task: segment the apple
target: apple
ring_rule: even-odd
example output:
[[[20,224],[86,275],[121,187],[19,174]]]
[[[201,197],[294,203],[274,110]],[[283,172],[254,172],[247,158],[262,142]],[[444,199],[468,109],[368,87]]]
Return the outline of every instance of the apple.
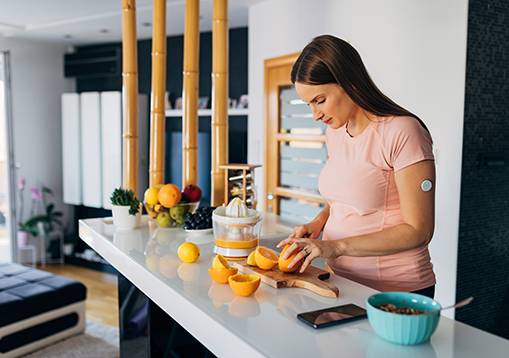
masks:
[[[161,227],[166,228],[171,227],[173,224],[173,220],[171,217],[169,212],[166,212],[162,211],[164,212],[159,212],[156,219],[157,224]]]
[[[202,195],[202,191],[198,186],[190,184],[185,187],[182,194],[182,199],[188,202],[196,202],[200,200],[201,200]]]

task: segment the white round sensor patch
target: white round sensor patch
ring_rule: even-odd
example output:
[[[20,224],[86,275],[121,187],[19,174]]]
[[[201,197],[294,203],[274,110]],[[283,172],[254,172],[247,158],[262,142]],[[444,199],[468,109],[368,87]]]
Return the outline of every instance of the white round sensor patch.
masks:
[[[421,189],[425,192],[427,192],[431,190],[433,186],[432,182],[429,180],[424,180],[421,184]]]

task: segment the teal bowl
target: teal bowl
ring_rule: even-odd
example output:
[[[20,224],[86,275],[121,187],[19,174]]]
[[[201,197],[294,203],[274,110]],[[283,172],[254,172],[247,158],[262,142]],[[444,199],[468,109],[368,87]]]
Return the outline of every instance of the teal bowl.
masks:
[[[373,295],[367,299],[367,313],[368,319],[375,332],[384,339],[391,342],[404,345],[412,345],[421,343],[427,341],[436,330],[440,317],[440,312],[423,315],[406,315],[393,313],[380,310],[375,307],[385,304],[392,304],[399,308],[404,307],[413,308],[419,311],[430,311],[440,309],[441,305],[436,301],[426,296],[412,293],[398,292],[386,292]]]

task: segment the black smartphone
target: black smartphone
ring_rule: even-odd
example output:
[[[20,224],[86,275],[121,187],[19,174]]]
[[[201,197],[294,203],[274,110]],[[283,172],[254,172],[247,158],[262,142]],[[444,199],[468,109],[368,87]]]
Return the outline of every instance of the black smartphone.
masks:
[[[348,304],[339,306],[313,311],[298,314],[296,318],[310,325],[314,328],[321,328],[339,324],[349,322],[367,317],[367,313],[365,309],[353,304]]]

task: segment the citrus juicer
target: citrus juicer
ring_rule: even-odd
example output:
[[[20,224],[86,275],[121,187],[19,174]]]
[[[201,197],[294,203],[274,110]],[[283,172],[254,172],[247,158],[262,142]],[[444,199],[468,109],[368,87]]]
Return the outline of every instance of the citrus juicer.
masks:
[[[226,258],[232,260],[241,260],[246,258],[251,252],[255,250],[259,243],[259,238],[261,231],[261,214],[257,211],[252,209],[248,209],[242,201],[238,198],[234,198],[227,207],[223,206],[215,209],[212,215],[214,239],[214,253],[223,255]]]

